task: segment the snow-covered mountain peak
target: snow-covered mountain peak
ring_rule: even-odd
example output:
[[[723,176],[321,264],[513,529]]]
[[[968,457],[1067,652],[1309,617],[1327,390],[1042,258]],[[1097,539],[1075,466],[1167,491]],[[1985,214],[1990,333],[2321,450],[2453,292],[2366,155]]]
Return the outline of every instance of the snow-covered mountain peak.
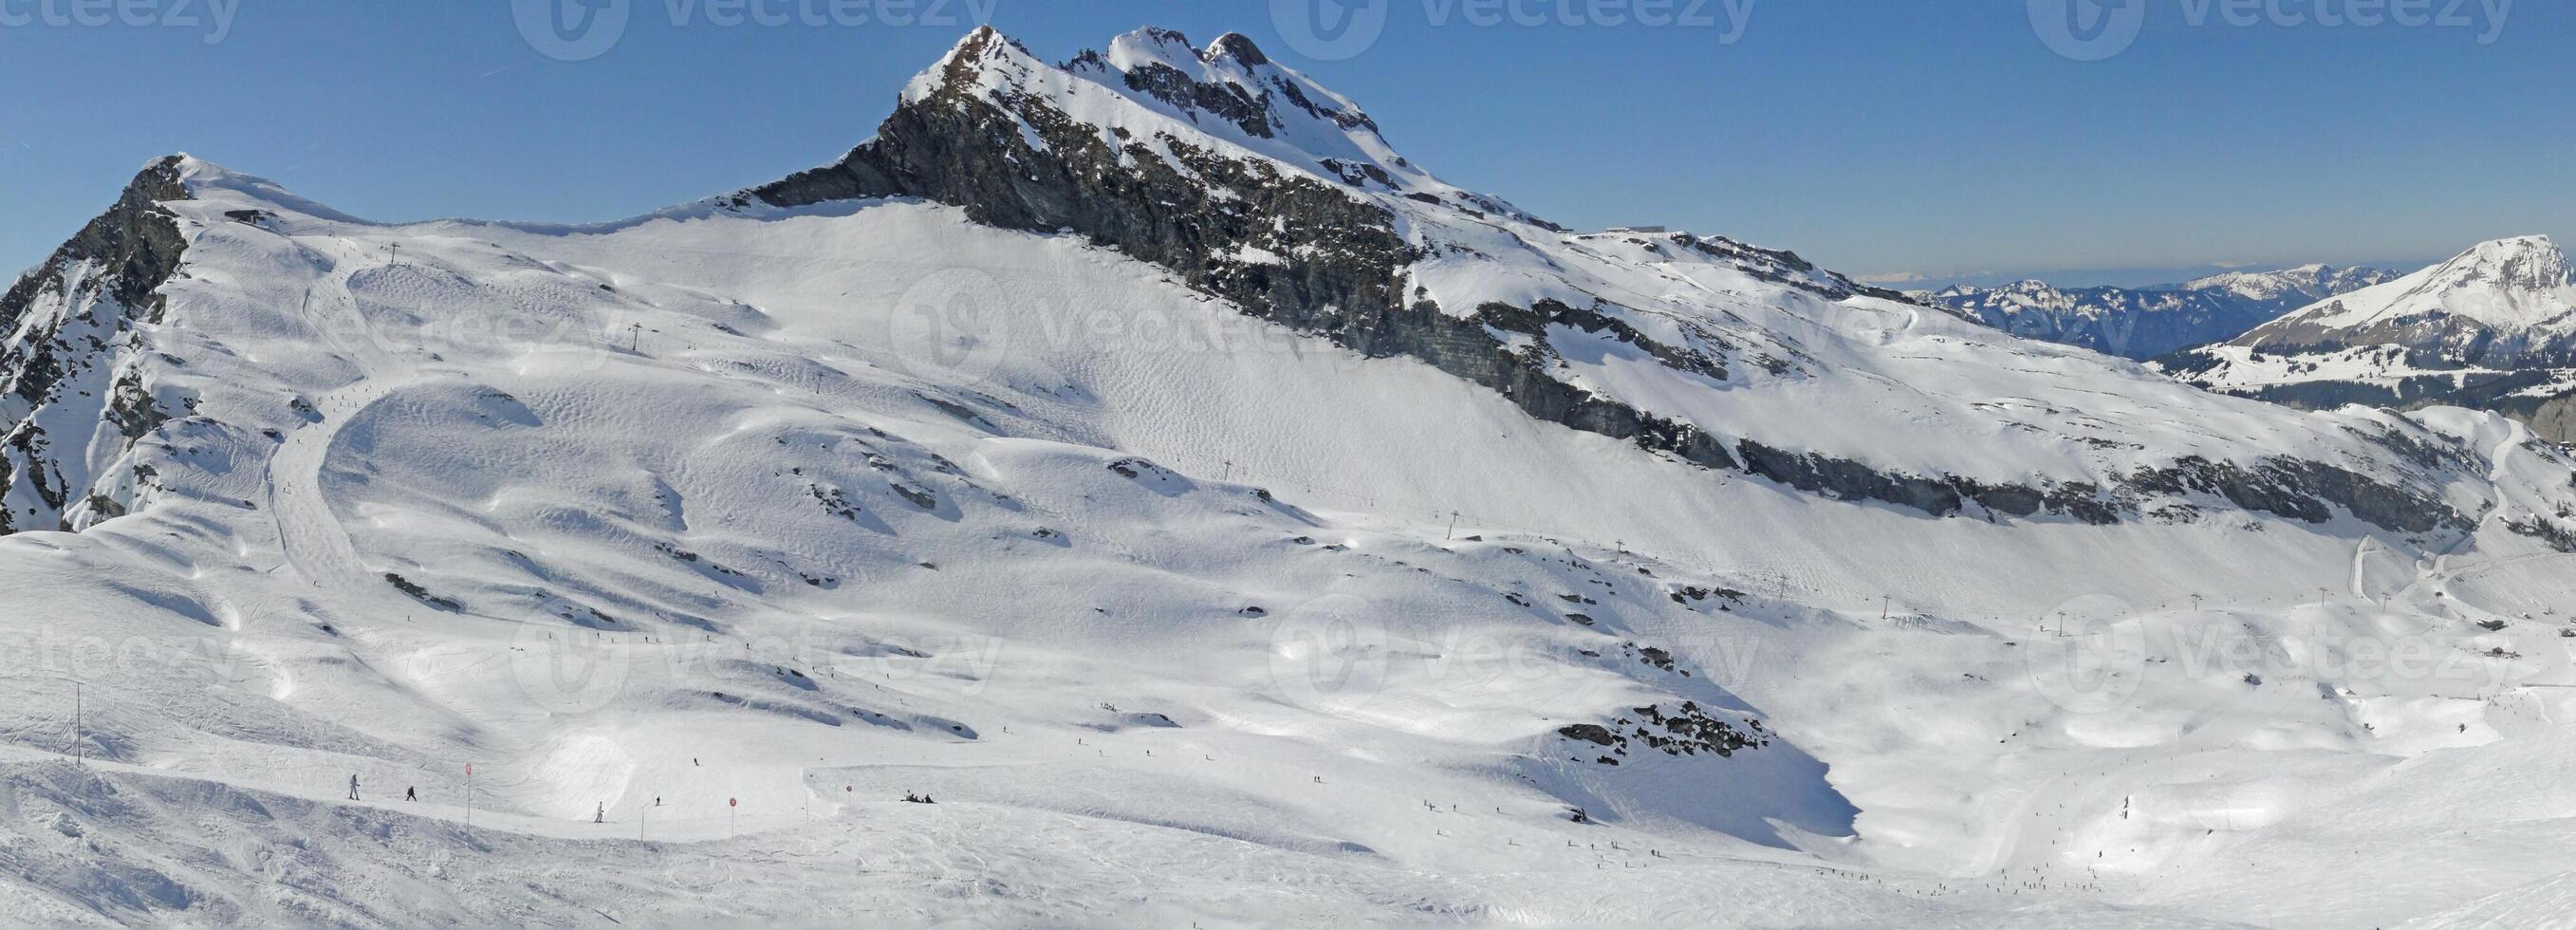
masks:
[[[2455,405],[2502,411],[2524,419],[2553,440],[2573,436],[2565,412],[2571,365],[2576,365],[2576,275],[2564,253],[2548,236],[2521,236],[2480,243],[2454,258],[2386,283],[2326,299],[2254,329],[2231,342],[2172,359],[2166,367],[2177,376],[2213,390],[2319,407],[2356,403],[2390,406]]]
[[[232,220],[248,223],[307,220],[341,224],[372,225],[367,221],[295,193],[280,184],[265,177],[239,171],[183,152],[157,160],[146,168],[146,175],[165,167],[187,198],[221,208],[207,212],[221,219],[228,210]]]
[[[2436,272],[2435,280],[2462,286],[2483,285],[2507,291],[2543,292],[2567,288],[2576,281],[2566,254],[2546,234],[2494,240],[2480,244],[2445,264]]]
[[[2532,325],[2562,317],[2568,309],[2566,289],[2576,281],[2565,253],[2546,235],[2498,239],[2478,244],[2460,255],[2401,283],[2407,284],[2386,309],[2403,313],[2428,309],[2427,300],[2444,300],[2449,312],[2466,315],[2492,325]]]
[[[1268,112],[1272,128],[1284,128],[1294,112],[1374,136],[1377,126],[1356,103],[1300,73],[1274,62],[1249,37],[1231,31],[1202,47],[1195,47],[1184,33],[1157,27],[1144,27],[1113,38],[1105,54],[1085,53],[1066,65],[1103,64],[1119,78],[1132,97],[1189,110],[1224,109],[1224,103],[1205,100],[1199,88],[1233,89]],[[1192,97],[1174,99],[1159,68],[1177,72],[1191,84]]]
[[[906,85],[901,95],[902,102],[909,105],[928,101],[942,90],[952,88],[973,88],[979,90],[1015,89],[1023,86],[1027,78],[1048,67],[1024,46],[990,26],[982,26],[962,38],[934,64],[920,72]]]
[[[1144,29],[1052,67],[996,33],[980,31],[920,82],[873,138],[835,163],[744,192],[738,200],[779,208],[901,197],[957,206],[977,224],[1045,234],[1071,234],[1155,266],[1267,323],[1325,338],[1368,358],[1407,357],[1501,395],[1540,420],[1610,437],[1705,468],[1746,471],[1803,490],[1890,503],[1925,513],[2110,522],[2147,516],[2145,503],[2172,493],[2160,471],[2180,459],[2226,463],[2205,487],[2276,480],[2258,472],[2328,461],[2370,463],[2371,479],[2413,485],[2392,495],[2344,495],[2359,483],[2316,483],[2332,498],[2258,503],[2322,515],[2334,502],[2367,512],[2364,521],[2416,531],[2458,522],[2443,493],[2369,446],[2290,449],[2193,426],[2263,411],[2227,408],[2176,418],[2170,404],[2201,402],[2151,374],[2001,337],[1780,251],[1692,233],[1572,233],[1486,195],[1442,183],[1391,151],[1358,107],[1231,38],[1201,48],[1176,32]],[[2051,431],[2008,428],[1983,445],[1954,443],[1959,431],[1992,429],[1991,397],[2084,410],[2078,447]],[[2136,401],[2113,409],[2092,398],[2108,394]]]
[[[2527,331],[2546,335],[2576,331],[2576,277],[2564,252],[2547,236],[2523,236],[2484,242],[2447,261],[2405,277],[2312,306],[2246,335],[2246,345],[2302,332],[2315,337],[2331,330],[2353,330],[2384,326],[2445,328],[2464,323],[2509,335]]]
[[[901,100],[908,108],[971,99],[1009,112],[1026,127],[1064,118],[1092,128],[1111,144],[1134,138],[1228,152],[1240,150],[1337,182],[1375,185],[1397,193],[1453,191],[1397,153],[1379,134],[1377,125],[1354,101],[1267,57],[1250,38],[1231,32],[1202,48],[1175,30],[1147,26],[1112,38],[1105,51],[1084,51],[1059,65],[1046,62],[1014,39],[985,26],[964,38],[944,58],[909,82]]]

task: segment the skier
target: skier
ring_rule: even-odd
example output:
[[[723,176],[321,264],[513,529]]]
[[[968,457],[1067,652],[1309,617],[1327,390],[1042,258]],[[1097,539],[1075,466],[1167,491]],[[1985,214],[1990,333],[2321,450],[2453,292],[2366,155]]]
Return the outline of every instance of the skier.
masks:
[[[359,777],[353,773],[350,778],[349,787],[349,799],[353,801],[360,800],[359,793]]]
[[[406,787],[406,800],[410,802],[417,802],[416,787]]]

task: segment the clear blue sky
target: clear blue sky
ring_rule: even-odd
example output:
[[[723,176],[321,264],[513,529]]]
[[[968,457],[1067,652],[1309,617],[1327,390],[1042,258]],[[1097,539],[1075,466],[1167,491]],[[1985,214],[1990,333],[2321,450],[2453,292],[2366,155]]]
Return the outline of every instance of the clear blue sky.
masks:
[[[0,0],[0,44],[0,267],[26,268],[97,212],[146,159],[184,149],[360,215],[389,220],[453,216],[562,221],[608,220],[766,180],[828,159],[870,134],[906,77],[930,63],[992,4],[993,23],[1055,60],[1143,23],[1179,28],[1201,42],[1233,29],[1365,105],[1411,158],[1457,183],[1502,195],[1570,226],[1665,223],[1789,248],[1860,275],[2181,267],[2206,263],[2440,259],[2484,238],[2539,232],[2576,237],[2575,3],[2521,0],[2489,45],[2491,0],[2465,0],[2466,27],[2228,26],[2217,12],[2190,24],[2207,0],[2146,0],[2143,36],[2109,61],[2070,61],[2042,42],[2023,0],[1753,0],[1739,41],[1724,41],[1744,0],[1705,0],[1709,26],[1567,25],[1593,0],[1510,0],[1542,25],[1471,23],[1474,0],[1387,0],[1384,35],[1354,58],[1315,62],[1281,39],[1270,0],[948,0],[949,25],[715,25],[703,6],[675,27],[671,0],[634,0],[622,41],[590,61],[556,61],[524,41],[507,0],[186,0],[201,26],[46,25],[44,13],[86,0]],[[239,8],[219,43],[208,3]],[[2294,11],[2370,0],[2274,0]],[[750,0],[791,12],[837,0]]]

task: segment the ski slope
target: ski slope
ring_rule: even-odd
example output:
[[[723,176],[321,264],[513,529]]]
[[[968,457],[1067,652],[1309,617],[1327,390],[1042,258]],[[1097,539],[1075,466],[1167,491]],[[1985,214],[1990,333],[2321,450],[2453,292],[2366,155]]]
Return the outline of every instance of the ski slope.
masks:
[[[0,786],[0,919],[11,923],[636,924],[860,919],[891,924],[2178,927],[2480,926],[2544,920],[2576,871],[2569,559],[2527,528],[2575,504],[2569,459],[2502,418],[2459,410],[2309,414],[2195,392],[2104,356],[2023,342],[1879,296],[1826,299],[1712,256],[1495,220],[1587,292],[1618,292],[1635,325],[1722,329],[1729,359],[1796,347],[1789,369],[1713,385],[1617,349],[1566,355],[1568,377],[1690,421],[1912,473],[2103,481],[2191,456],[2327,460],[2458,510],[2463,527],[2399,533],[2339,511],[2306,521],[2197,491],[2144,502],[2153,517],[2097,525],[1842,500],[1534,419],[1508,398],[1408,357],[1371,357],[1271,324],[1082,236],[994,229],[954,206],[897,197],[780,208],[703,203],[608,226],[363,222],[208,163],[180,161],[187,198],[165,202],[188,246],[161,320],[135,325],[131,362],[178,417],[90,464],[128,512],[69,532],[0,536]],[[1422,273],[1447,306],[1528,268],[1464,261]]]

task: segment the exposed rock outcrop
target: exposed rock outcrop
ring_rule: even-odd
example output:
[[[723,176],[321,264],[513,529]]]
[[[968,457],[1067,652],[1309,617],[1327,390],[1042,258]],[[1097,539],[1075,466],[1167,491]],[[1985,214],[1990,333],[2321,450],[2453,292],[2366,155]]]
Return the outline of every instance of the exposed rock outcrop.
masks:
[[[150,385],[151,354],[141,348],[142,331],[161,322],[167,299],[159,290],[178,270],[187,246],[173,215],[160,204],[188,197],[180,177],[182,159],[174,156],[146,166],[111,207],[0,296],[0,461],[0,533],[31,529],[73,529],[123,513],[131,502],[128,476],[109,474],[120,455],[175,415],[154,398]]]

